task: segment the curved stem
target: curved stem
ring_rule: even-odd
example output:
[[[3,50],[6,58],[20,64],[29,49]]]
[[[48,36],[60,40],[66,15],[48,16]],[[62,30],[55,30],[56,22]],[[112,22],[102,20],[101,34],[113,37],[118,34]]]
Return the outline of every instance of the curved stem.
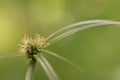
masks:
[[[33,59],[31,60],[26,73],[25,80],[32,80],[32,76],[35,66],[36,61],[35,58],[31,58]]]

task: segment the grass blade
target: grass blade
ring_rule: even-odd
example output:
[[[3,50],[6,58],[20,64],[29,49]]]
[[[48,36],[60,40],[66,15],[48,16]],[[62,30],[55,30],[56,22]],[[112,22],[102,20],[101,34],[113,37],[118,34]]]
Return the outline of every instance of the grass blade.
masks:
[[[32,80],[32,76],[34,69],[36,61],[34,58],[31,60],[26,73],[25,80]]]
[[[48,53],[54,56],[55,57],[56,57],[68,63],[77,69],[81,72],[84,72],[84,70],[78,66],[78,65],[67,59],[55,53],[48,50],[42,49],[43,52]]]
[[[75,28],[78,26],[90,24],[96,23],[109,22],[110,23],[114,21],[106,20],[89,20],[85,21],[77,22],[77,23],[66,26],[61,29],[60,29],[57,31],[53,33],[46,38],[46,40],[48,40],[57,34],[66,30],[74,27]]]
[[[15,57],[20,56],[24,56],[18,53],[11,53],[13,54],[9,54],[1,56],[0,55],[0,59],[5,58]]]
[[[1,71],[0,76],[1,77],[3,75],[10,69],[14,66],[20,61],[23,60],[23,57],[21,57],[19,58],[11,64],[6,68],[4,69],[6,70]],[[7,65],[6,64],[6,66],[7,66]]]
[[[39,62],[46,73],[49,79],[50,80],[55,80],[53,76],[51,74],[48,68],[44,62],[43,62],[41,58],[40,58],[36,55],[35,57],[37,61],[38,59],[38,63]]]
[[[120,22],[114,22],[110,21],[112,22],[107,21],[109,22],[104,22],[93,24],[83,26],[73,29],[62,34],[54,38],[48,42],[49,44],[50,45],[62,39],[63,38],[75,33],[79,31],[93,27],[105,25],[112,25],[110,24],[114,25],[112,24],[116,25],[120,25]]]
[[[58,76],[48,61],[41,53],[40,57],[43,62],[46,66],[49,71],[54,78],[54,80],[60,80]]]

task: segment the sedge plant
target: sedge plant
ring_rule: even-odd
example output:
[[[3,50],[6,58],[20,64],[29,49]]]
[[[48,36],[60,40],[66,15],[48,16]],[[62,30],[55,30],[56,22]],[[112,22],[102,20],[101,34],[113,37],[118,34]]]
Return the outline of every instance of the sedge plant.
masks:
[[[38,61],[39,65],[40,63],[45,72],[48,77],[49,80],[60,80],[60,79],[57,74],[54,70],[49,62],[44,55],[44,53],[49,54],[62,60],[70,64],[76,68],[81,71],[83,71],[83,69],[79,68],[81,67],[77,65],[71,61],[51,51],[46,49],[46,47],[48,47],[52,45],[54,46],[54,42],[55,43],[60,40],[66,37],[82,30],[90,28],[95,27],[106,25],[120,25],[120,22],[116,21],[106,20],[87,20],[89,21],[84,21],[76,23],[66,26],[61,29],[58,29],[60,30],[54,32],[46,38],[45,37],[38,34],[35,34],[33,37],[29,36],[26,35],[22,40],[19,45],[19,52],[14,54],[10,54],[2,56],[0,56],[0,59],[5,58],[20,56],[25,56],[29,59],[29,63],[28,68],[26,72],[25,80],[32,80],[33,71],[34,71],[36,63],[37,63]]]

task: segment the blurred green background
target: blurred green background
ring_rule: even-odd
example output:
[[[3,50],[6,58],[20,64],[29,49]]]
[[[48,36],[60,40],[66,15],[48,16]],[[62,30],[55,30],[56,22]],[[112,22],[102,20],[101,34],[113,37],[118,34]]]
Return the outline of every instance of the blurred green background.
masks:
[[[0,55],[8,54],[12,53],[17,52],[17,50],[18,44],[24,35],[25,34],[32,35],[36,33],[38,33],[45,36],[46,37],[53,32],[67,25],[72,24],[79,21],[94,19],[107,19],[119,21],[120,19],[120,0],[0,0]],[[81,31],[75,34],[63,39],[49,47],[47,49],[57,53],[58,54],[65,57],[74,62],[84,69],[84,72],[80,72],[76,69],[70,65],[50,55],[45,55],[62,80],[120,80],[120,38],[119,33],[120,35],[120,27],[116,26],[102,26]],[[26,70],[28,62],[26,59],[20,58],[21,59],[17,63],[13,64],[18,58],[10,58],[8,59],[1,59],[0,62],[0,80],[24,80]],[[41,67],[41,66],[37,64],[36,69],[34,73],[33,80],[48,80],[48,79],[45,73]],[[11,64],[14,66],[10,66]],[[9,65],[10,68],[8,68]]]

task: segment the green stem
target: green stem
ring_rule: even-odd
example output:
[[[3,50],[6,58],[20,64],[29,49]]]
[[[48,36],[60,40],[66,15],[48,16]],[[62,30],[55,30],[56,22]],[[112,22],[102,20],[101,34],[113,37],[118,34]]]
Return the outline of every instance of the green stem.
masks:
[[[25,80],[32,80],[32,76],[35,66],[36,61],[35,58],[31,58],[33,59],[31,60],[26,73]]]

